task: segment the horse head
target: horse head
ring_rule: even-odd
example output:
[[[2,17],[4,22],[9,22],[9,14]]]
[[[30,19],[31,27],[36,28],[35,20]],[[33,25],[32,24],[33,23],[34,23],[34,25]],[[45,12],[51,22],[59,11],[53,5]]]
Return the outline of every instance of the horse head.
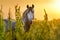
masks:
[[[27,17],[29,21],[32,21],[34,17],[34,5],[31,6],[33,7],[29,7],[29,5],[27,5],[28,12],[27,13]]]

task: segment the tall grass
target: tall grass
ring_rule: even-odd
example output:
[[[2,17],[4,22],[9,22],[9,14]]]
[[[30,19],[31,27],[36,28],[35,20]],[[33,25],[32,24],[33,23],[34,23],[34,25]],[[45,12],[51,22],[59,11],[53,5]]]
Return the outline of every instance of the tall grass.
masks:
[[[1,8],[0,13],[0,40],[4,40],[4,32],[5,34],[4,29],[5,31],[4,26],[2,15],[3,17],[2,13],[3,13]]]

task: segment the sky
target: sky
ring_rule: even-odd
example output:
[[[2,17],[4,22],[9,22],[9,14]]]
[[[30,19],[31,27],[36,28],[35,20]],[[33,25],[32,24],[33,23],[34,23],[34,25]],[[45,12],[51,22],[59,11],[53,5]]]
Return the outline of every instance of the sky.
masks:
[[[20,6],[20,11],[21,15],[22,15],[24,11],[25,11],[27,7],[26,8],[27,3],[29,6],[33,6],[31,5],[34,4],[34,14],[35,18],[37,18],[39,20],[43,20],[44,18],[44,10],[42,9],[45,9],[48,15],[48,19],[50,20],[53,19],[59,19],[60,17],[60,0],[0,0],[0,6],[2,3],[3,8],[2,9],[3,13],[3,17],[5,20],[8,16],[8,12],[10,7],[12,19],[15,19],[15,8],[14,10],[15,5],[19,4],[18,5]]]

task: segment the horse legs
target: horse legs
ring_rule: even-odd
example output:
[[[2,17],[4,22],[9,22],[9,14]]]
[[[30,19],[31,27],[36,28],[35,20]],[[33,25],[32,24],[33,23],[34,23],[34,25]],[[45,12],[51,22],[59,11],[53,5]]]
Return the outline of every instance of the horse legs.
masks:
[[[25,32],[28,32],[30,28],[30,25],[26,25],[24,26]]]

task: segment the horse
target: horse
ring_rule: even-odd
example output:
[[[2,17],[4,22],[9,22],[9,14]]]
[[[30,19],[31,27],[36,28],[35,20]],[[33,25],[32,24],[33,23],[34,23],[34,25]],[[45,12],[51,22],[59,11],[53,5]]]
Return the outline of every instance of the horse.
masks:
[[[28,32],[30,28],[31,23],[32,25],[32,21],[34,18],[34,5],[32,3],[32,8],[30,5],[30,8],[28,4],[27,7],[27,9],[23,12],[22,21],[24,25],[24,28],[25,32]]]
[[[6,33],[7,32],[11,31],[9,29],[9,20],[8,19],[4,19],[4,23],[6,28],[5,29]],[[12,22],[11,26],[12,24],[12,31],[16,30],[15,29],[15,26],[16,22],[14,21],[10,21]]]

